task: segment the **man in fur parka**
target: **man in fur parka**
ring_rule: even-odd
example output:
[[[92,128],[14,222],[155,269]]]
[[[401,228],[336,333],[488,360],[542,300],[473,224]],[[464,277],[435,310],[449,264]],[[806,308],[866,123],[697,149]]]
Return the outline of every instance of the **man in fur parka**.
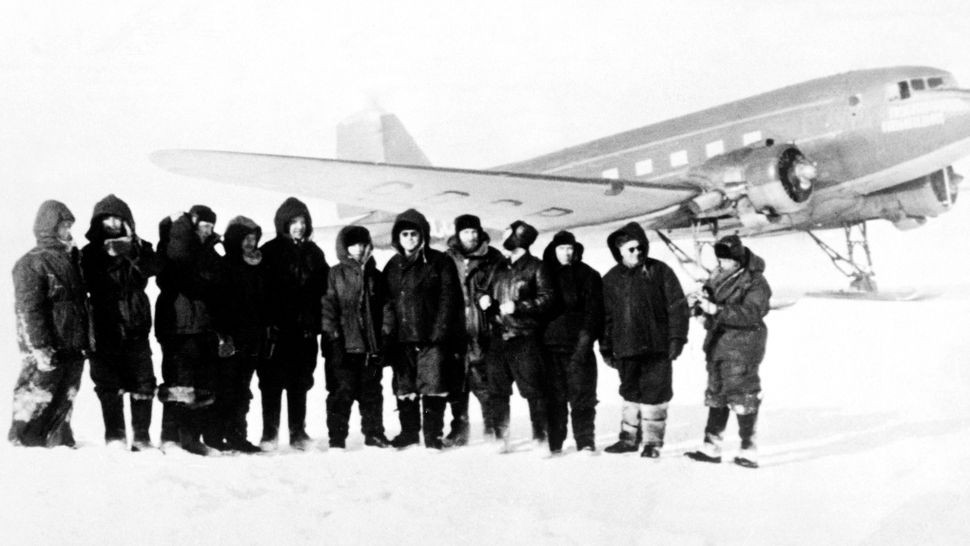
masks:
[[[336,238],[336,252],[340,263],[330,269],[328,288],[322,304],[322,325],[324,334],[329,340],[330,352],[325,361],[327,396],[327,422],[330,448],[345,449],[351,411],[354,400],[358,402],[365,445],[383,448],[391,445],[384,434],[382,385],[383,365],[380,356],[383,346],[383,307],[387,298],[381,275],[372,256],[373,246],[369,231],[363,226],[350,225],[341,229]]]
[[[668,404],[672,397],[672,363],[680,354],[687,339],[689,324],[689,309],[678,279],[670,267],[658,260],[648,257],[649,244],[643,228],[637,222],[631,222],[608,236],[607,243],[617,263],[603,278],[605,318],[603,336],[600,342],[600,350],[605,363],[618,370],[620,377],[620,394],[624,401],[619,441],[604,450],[610,454],[636,451],[642,438],[644,445],[641,457],[658,458],[664,442]]]
[[[321,330],[321,300],[326,291],[329,268],[323,250],[312,240],[313,224],[308,207],[296,197],[289,197],[279,206],[274,219],[276,237],[262,246],[261,250],[267,275],[268,304],[268,321],[267,358],[263,359],[258,369],[259,385],[262,394],[263,430],[260,447],[268,451],[277,449],[282,397],[282,392],[286,390],[290,447],[300,450],[309,449],[314,444],[305,429],[307,391],[314,385],[313,373],[316,367],[318,351],[318,336]]]
[[[695,307],[707,331],[704,346],[707,361],[708,383],[705,395],[705,403],[709,408],[702,449],[686,454],[694,460],[716,463],[721,461],[722,437],[732,410],[737,416],[742,449],[733,462],[747,468],[757,468],[756,424],[761,400],[760,364],[765,354],[767,329],[763,319],[769,311],[771,289],[763,274],[765,267],[765,261],[745,247],[737,235],[729,235],[718,241],[714,248],[719,265],[696,298]]]
[[[74,216],[63,203],[49,199],[40,206],[33,227],[37,245],[16,262],[13,272],[18,343],[22,358],[22,369],[14,387],[12,424],[7,438],[13,445],[51,447],[76,445],[70,423],[74,399],[80,384],[85,354],[89,347],[88,312],[85,289],[80,269],[78,252],[71,235]]]
[[[152,322],[150,302],[145,291],[149,278],[157,274],[162,266],[151,244],[138,237],[130,207],[123,201],[111,193],[95,205],[86,237],[89,242],[81,251],[81,263],[90,297],[95,339],[90,371],[101,406],[105,429],[105,442],[126,447],[126,431],[123,408],[123,394],[129,393],[133,436],[132,451],[141,451],[152,448],[149,434],[156,384],[149,338]]]

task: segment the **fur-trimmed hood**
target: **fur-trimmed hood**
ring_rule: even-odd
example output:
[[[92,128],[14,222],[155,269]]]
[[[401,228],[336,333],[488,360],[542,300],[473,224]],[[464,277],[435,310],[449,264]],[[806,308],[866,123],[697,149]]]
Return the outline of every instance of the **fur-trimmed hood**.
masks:
[[[409,227],[418,229],[422,236],[422,246],[426,248],[430,243],[430,225],[425,216],[414,209],[408,209],[397,216],[393,225],[391,235],[391,243],[397,252],[403,255],[404,251],[400,244],[399,239],[400,232]]]
[[[128,224],[132,231],[132,235],[135,234],[135,224],[132,213],[127,203],[113,194],[109,194],[97,203],[94,208],[91,218],[89,229],[85,235],[86,239],[93,242],[102,240],[105,238],[101,224],[104,218],[110,216],[118,217]]]
[[[274,223],[277,236],[282,237],[288,236],[290,222],[295,218],[299,216],[304,216],[306,223],[306,228],[305,239],[310,239],[313,232],[313,222],[308,208],[305,203],[294,197],[288,197],[280,206],[276,212],[274,219]]]
[[[625,235],[640,242],[644,249],[643,256],[645,258],[649,256],[649,243],[646,233],[640,224],[636,222],[631,222],[611,233],[607,238],[607,245],[617,263],[622,263],[622,258],[619,250],[616,245],[616,241],[622,236]]]
[[[41,204],[36,215],[33,227],[33,231],[36,240],[39,245],[46,244],[57,243],[57,229],[60,223],[64,221],[69,221],[74,222],[75,218],[66,205],[59,201],[53,200],[47,200]]]
[[[240,258],[243,253],[241,246],[246,236],[255,232],[257,247],[262,236],[262,229],[256,222],[249,218],[241,215],[235,217],[229,221],[224,233],[224,246],[226,255],[232,258]]]

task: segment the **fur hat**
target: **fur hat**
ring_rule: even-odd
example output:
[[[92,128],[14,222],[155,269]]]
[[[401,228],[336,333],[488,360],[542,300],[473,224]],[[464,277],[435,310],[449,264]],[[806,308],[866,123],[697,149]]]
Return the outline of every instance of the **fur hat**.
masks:
[[[358,244],[368,245],[372,244],[371,236],[367,228],[362,226],[352,225],[343,233],[343,243],[345,247],[349,247]]]
[[[468,214],[462,215],[455,218],[454,222],[456,234],[466,229],[474,229],[480,232],[483,232],[480,218],[474,215]]]
[[[534,243],[538,236],[538,231],[532,226],[519,219],[510,225],[511,234],[507,237],[503,243],[503,247],[510,251],[520,248],[527,249]]]
[[[743,263],[745,258],[746,250],[740,239],[737,235],[729,235],[718,240],[714,246],[714,253],[717,258],[724,258],[731,259]]]
[[[197,218],[197,222],[207,222],[215,224],[217,216],[212,209],[204,205],[195,205],[190,208],[189,213]]]

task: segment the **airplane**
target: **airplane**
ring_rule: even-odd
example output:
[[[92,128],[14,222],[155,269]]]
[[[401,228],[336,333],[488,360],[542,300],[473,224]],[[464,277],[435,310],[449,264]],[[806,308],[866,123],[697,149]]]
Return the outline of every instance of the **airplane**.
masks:
[[[954,206],[961,178],[951,164],[970,154],[970,90],[961,89],[950,72],[927,66],[898,66],[854,71],[811,80],[532,158],[483,170],[433,167],[394,114],[367,111],[338,125],[338,158],[328,159],[203,150],[159,150],[151,155],[152,162],[173,173],[315,197],[338,203],[356,222],[388,235],[396,212],[413,206],[434,218],[450,218],[470,212],[479,215],[488,227],[498,230],[521,218],[544,232],[589,226],[614,227],[634,220],[658,235],[687,269],[707,271],[699,264],[700,250],[720,234],[751,236],[806,231],[850,281],[850,293],[877,294],[866,229],[867,221],[884,218],[903,230],[918,227]],[[843,229],[847,257],[828,246],[812,231]],[[695,257],[683,252],[670,238],[693,237]],[[450,221],[433,222],[436,236],[448,236]]]

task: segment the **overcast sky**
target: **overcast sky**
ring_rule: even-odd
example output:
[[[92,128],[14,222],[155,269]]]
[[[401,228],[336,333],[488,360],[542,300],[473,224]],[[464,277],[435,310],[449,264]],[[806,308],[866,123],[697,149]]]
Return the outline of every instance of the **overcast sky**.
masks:
[[[29,225],[40,199],[59,196],[85,217],[96,200],[111,190],[131,201],[137,217],[147,198],[157,206],[186,207],[211,191],[155,168],[146,156],[160,148],[204,148],[332,157],[336,122],[371,103],[396,112],[434,163],[446,166],[486,168],[808,79],[853,69],[900,64],[925,64],[948,69],[970,85],[970,58],[967,54],[970,9],[962,2],[733,1],[687,2],[421,2],[417,9],[400,2],[278,2],[206,2],[167,0],[159,2],[5,2],[0,9],[0,177],[5,187],[18,188],[23,196],[9,202],[16,215],[5,215],[3,245],[29,246]]]

